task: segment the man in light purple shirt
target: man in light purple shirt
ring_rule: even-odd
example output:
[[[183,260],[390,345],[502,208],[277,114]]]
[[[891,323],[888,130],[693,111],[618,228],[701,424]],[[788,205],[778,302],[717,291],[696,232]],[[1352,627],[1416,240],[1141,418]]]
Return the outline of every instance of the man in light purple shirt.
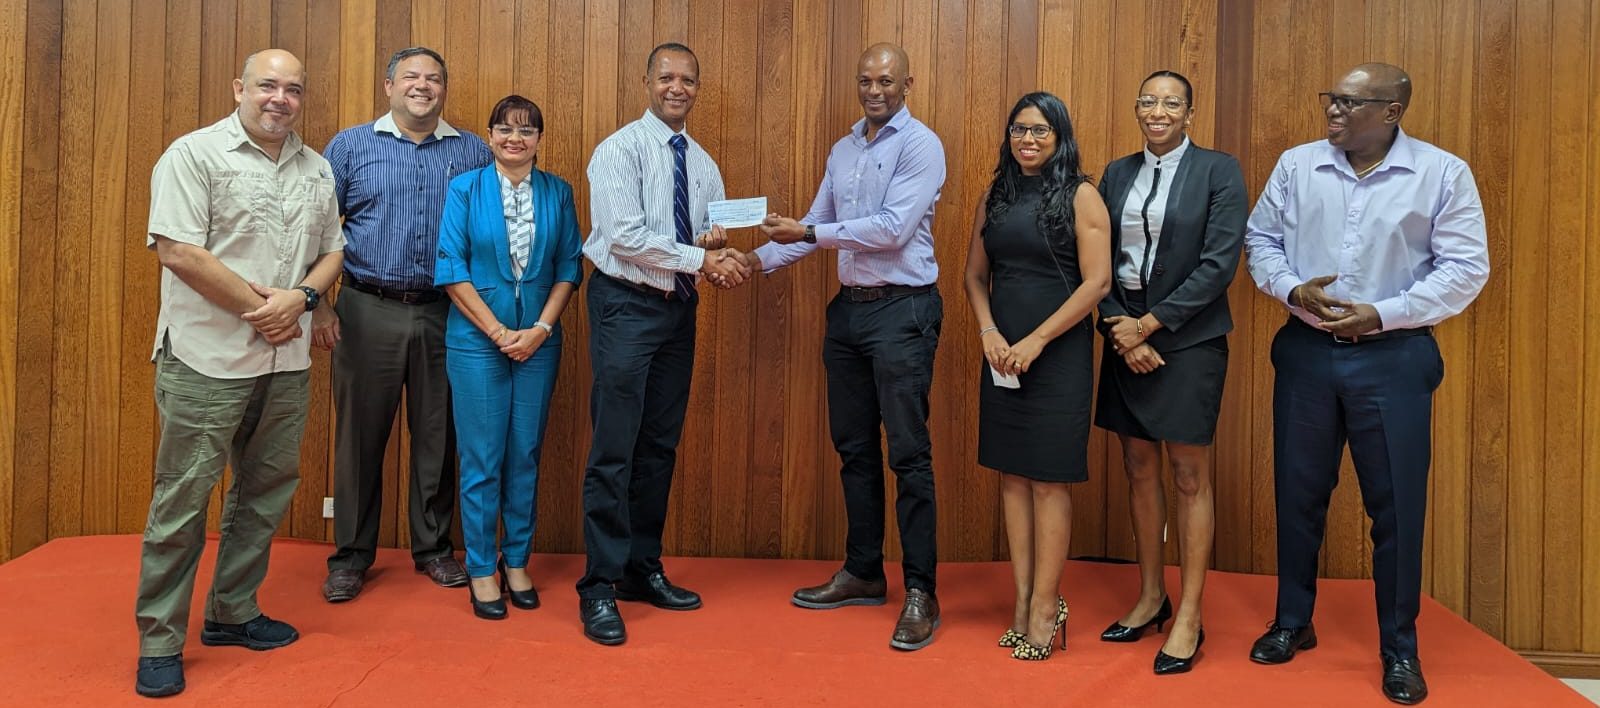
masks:
[[[1318,559],[1330,496],[1337,480],[1342,449],[1348,440],[1367,514],[1372,518],[1373,562],[1385,696],[1396,703],[1415,704],[1428,695],[1418,656],[1415,621],[1419,607],[1433,392],[1443,377],[1443,362],[1431,327],[1465,309],[1484,286],[1490,269],[1482,206],[1470,169],[1460,158],[1405,134],[1398,126],[1410,100],[1410,79],[1400,68],[1384,64],[1362,64],[1344,76],[1332,91],[1322,94],[1328,139],[1295,147],[1282,155],[1247,224],[1250,275],[1262,290],[1287,306],[1291,317],[1273,341],[1275,482],[1279,581],[1275,621],[1251,649],[1252,661],[1279,664],[1316,645],[1312,622]]]
[[[879,44],[866,49],[858,64],[857,85],[865,116],[831,150],[824,179],[809,213],[800,221],[771,214],[760,228],[772,240],[747,256],[749,266],[771,272],[822,248],[837,249],[841,290],[828,307],[824,351],[831,435],[839,455],[848,522],[845,566],[828,583],[795,591],[792,603],[805,608],[828,609],[856,604],[879,605],[886,603],[886,582],[882,566],[885,516],[880,426],[887,432],[889,463],[898,480],[896,507],[902,545],[906,601],[889,644],[910,651],[928,645],[940,617],[935,592],[936,539],[934,482],[928,427],[928,394],[943,312],[930,225],[946,172],[941,140],[903,106],[913,82],[906,53],[895,45]]]

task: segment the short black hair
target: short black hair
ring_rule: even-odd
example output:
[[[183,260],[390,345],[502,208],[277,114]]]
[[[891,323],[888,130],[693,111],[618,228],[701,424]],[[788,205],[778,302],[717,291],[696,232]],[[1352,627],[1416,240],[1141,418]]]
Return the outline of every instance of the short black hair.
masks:
[[[1153,79],[1158,78],[1171,78],[1176,80],[1183,85],[1186,96],[1186,100],[1192,108],[1194,104],[1194,92],[1190,81],[1183,75],[1177,72],[1169,70],[1159,70],[1149,75],[1141,82],[1141,86]]]
[[[418,46],[414,46],[399,50],[392,55],[388,63],[386,71],[386,79],[393,81],[398,63],[404,60],[416,56],[426,56],[437,62],[440,68],[441,77],[444,83],[448,85],[448,73],[445,62],[437,52],[429,48]]]
[[[525,115],[528,123],[532,127],[543,133],[544,125],[541,109],[531,100],[519,95],[513,94],[501,99],[494,107],[491,112],[486,126],[491,129],[497,124],[505,124],[514,115]]]
[[[647,59],[646,75],[648,76],[654,67],[659,54],[664,51],[679,52],[687,54],[694,60],[697,73],[699,68],[698,59],[694,52],[687,46],[683,44],[675,42],[668,42],[659,45],[652,49]]]

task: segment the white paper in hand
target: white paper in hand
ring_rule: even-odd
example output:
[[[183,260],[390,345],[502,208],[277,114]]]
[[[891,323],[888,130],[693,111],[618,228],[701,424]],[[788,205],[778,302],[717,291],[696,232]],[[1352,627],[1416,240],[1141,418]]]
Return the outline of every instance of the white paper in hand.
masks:
[[[715,201],[708,203],[708,219],[710,223],[728,228],[738,228],[760,225],[767,215],[767,197],[755,197],[742,199]]]
[[[991,365],[990,368],[994,385],[999,387],[1013,389],[1020,389],[1020,380],[1018,376],[1010,374],[1002,374]]]

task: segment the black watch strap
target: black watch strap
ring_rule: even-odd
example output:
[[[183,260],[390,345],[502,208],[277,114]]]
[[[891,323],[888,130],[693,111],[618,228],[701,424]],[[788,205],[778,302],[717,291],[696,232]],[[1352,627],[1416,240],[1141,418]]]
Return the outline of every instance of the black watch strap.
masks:
[[[305,307],[306,311],[312,311],[318,306],[320,299],[320,295],[317,290],[309,286],[300,286],[296,288],[306,294],[306,302]]]
[[[804,227],[803,241],[812,244],[816,243],[815,226],[809,224]]]

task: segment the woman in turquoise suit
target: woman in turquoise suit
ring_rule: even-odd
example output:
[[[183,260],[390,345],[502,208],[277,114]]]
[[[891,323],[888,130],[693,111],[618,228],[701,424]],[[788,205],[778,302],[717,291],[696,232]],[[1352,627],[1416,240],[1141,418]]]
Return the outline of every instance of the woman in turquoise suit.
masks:
[[[451,181],[441,224],[435,281],[453,301],[446,328],[447,362],[459,448],[461,513],[472,609],[479,618],[505,619],[507,594],[518,608],[533,609],[540,603],[527,569],[534,529],[538,465],[549,405],[560,362],[562,339],[560,317],[581,279],[581,241],[571,186],[564,180],[535,168],[543,127],[542,112],[531,100],[512,94],[496,104],[489,119],[489,143],[495,159],[492,165],[457,176]],[[497,528],[503,521],[504,533],[497,545]]]

